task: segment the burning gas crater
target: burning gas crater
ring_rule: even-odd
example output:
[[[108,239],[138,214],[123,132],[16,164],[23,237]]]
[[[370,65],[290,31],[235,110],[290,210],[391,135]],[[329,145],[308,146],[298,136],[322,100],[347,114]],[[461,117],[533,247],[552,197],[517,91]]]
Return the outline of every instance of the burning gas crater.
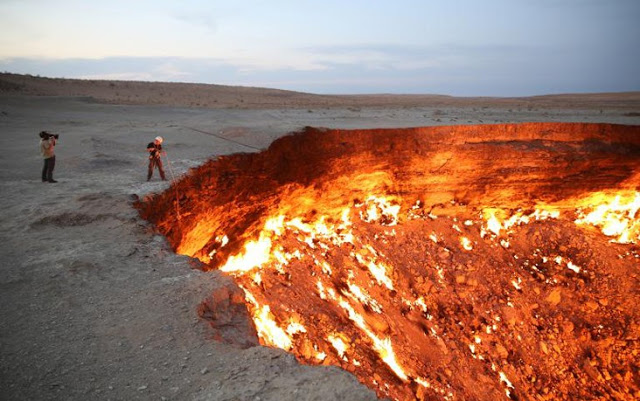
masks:
[[[422,399],[637,399],[640,395],[640,315],[639,311],[640,271],[640,127],[587,124],[522,124],[359,131],[325,131],[312,129],[277,140],[263,153],[226,156],[194,170],[171,189],[140,204],[141,213],[167,236],[177,252],[198,258],[210,268],[230,273],[241,289],[261,344],[286,349],[304,363],[338,365],[383,396],[399,400]]]

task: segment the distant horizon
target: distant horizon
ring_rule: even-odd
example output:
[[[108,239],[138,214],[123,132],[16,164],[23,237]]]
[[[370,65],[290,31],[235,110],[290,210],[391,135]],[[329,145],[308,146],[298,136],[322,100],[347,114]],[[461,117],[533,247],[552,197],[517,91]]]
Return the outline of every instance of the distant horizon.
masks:
[[[640,0],[459,0],[452,2],[401,0],[394,2],[374,2],[363,0],[310,2],[246,0],[231,2],[220,0],[194,0],[180,4],[169,0],[110,1],[89,3],[76,0],[5,0],[0,3],[0,69],[21,74],[65,77],[71,79],[94,79],[163,82],[187,82],[236,86],[273,88],[313,94],[442,94],[467,97],[516,97],[571,93],[603,93],[640,91]]]
[[[205,85],[246,88],[274,90],[321,96],[437,96],[459,98],[524,98],[554,96],[589,95],[619,94],[632,93],[640,93],[640,90],[622,91],[586,92],[569,92],[545,93],[530,95],[529,94],[509,96],[473,95],[468,96],[462,95],[454,95],[443,93],[407,93],[395,92],[347,93],[321,93],[309,92],[272,87],[211,83],[201,82],[179,81],[142,80],[132,79],[116,79],[94,78],[79,78],[56,76],[47,76],[39,74],[19,73],[8,71],[1,71],[0,75],[5,74],[16,75],[40,79],[63,80],[93,81],[108,82],[125,82],[149,84],[175,84],[198,85]]]

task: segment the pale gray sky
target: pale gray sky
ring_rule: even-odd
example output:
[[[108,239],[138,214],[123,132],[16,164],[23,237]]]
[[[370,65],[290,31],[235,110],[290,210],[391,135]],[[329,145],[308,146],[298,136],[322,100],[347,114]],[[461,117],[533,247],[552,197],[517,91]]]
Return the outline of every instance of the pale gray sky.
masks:
[[[74,0],[0,0],[0,70],[54,77],[196,82],[269,87],[319,93],[435,93],[457,95],[505,96],[576,92],[640,91],[640,0],[379,0],[267,1],[249,0],[221,1],[113,0],[102,2]]]

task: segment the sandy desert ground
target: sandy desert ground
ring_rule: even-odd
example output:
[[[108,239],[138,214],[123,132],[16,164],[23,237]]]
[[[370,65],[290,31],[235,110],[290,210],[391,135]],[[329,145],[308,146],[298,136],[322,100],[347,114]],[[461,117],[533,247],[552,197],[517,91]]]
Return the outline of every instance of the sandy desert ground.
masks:
[[[215,289],[234,286],[223,274],[199,272],[190,258],[174,254],[163,237],[139,217],[132,204],[135,199],[165,190],[170,184],[155,178],[146,183],[146,143],[162,134],[171,164],[166,173],[177,178],[213,156],[264,149],[275,139],[305,126],[336,128],[369,128],[546,121],[640,124],[640,93],[558,96],[522,99],[465,99],[431,96],[390,96],[336,97],[247,88],[181,86],[114,82],[52,82],[4,74],[0,76],[0,182],[2,197],[0,253],[2,261],[0,279],[0,398],[10,400],[78,399],[130,400],[167,399],[224,400],[375,400],[375,394],[358,383],[352,375],[333,367],[311,367],[298,364],[294,357],[281,351],[258,346],[242,349],[213,341],[209,326],[197,317],[196,306]],[[55,174],[58,184],[40,183],[42,161],[38,153],[38,134],[42,129],[60,134]],[[115,94],[114,88],[128,85],[125,98]],[[239,327],[237,336],[247,335]]]

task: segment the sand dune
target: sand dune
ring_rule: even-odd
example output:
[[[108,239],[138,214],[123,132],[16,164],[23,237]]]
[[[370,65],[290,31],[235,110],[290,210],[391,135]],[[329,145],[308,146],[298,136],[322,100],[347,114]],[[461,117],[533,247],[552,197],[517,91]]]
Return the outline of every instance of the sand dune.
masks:
[[[235,108],[250,109],[255,108],[360,107],[477,107],[566,108],[610,109],[615,108],[640,112],[640,92],[549,95],[545,96],[500,98],[492,97],[457,97],[430,94],[418,95],[396,95],[388,94],[366,95],[321,95],[274,89],[203,84],[123,81],[89,80],[46,78],[5,73],[0,75],[0,92],[29,95],[90,97],[100,102],[116,104],[139,104],[151,105],[155,104],[210,108]]]

